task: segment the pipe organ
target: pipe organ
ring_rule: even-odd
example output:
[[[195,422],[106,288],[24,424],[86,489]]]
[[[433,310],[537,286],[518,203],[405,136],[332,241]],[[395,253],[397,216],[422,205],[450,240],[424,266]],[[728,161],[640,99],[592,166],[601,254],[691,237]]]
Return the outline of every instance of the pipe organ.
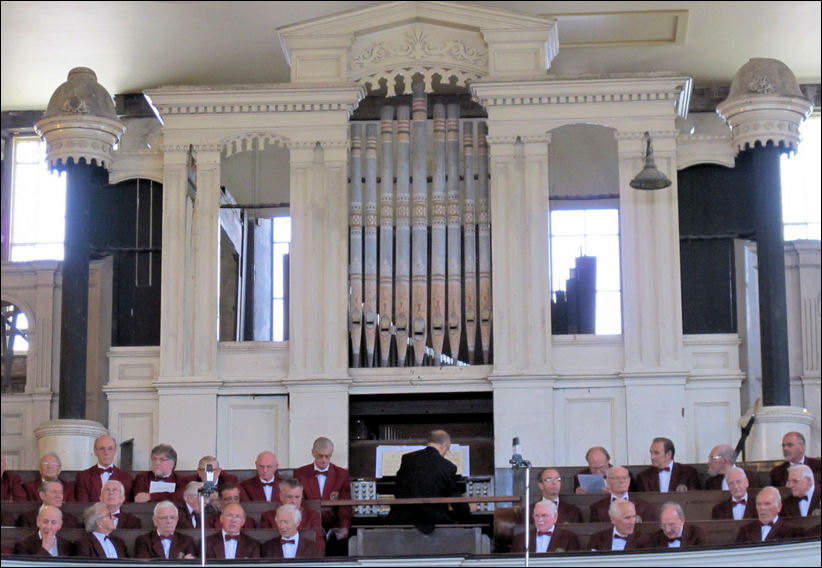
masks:
[[[429,102],[422,82],[413,82],[411,104],[382,105],[379,122],[352,122],[350,133],[349,288],[349,316],[350,366],[355,367],[389,367],[487,364],[492,362],[491,254],[488,170],[487,126],[484,121],[460,118],[460,104],[436,102],[432,106],[433,120],[429,120]]]

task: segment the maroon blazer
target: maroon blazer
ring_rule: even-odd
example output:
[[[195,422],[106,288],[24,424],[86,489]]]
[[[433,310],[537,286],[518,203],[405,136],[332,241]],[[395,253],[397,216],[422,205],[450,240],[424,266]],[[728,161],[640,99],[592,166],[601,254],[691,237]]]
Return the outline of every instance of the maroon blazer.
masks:
[[[100,470],[96,464],[87,469],[77,472],[75,484],[75,497],[78,502],[96,502],[100,500],[102,485]],[[132,492],[133,481],[131,475],[113,465],[113,472],[109,479],[119,481],[124,485],[126,501],[131,501],[133,497]]]
[[[27,499],[25,488],[23,487],[20,476],[16,473],[8,470],[4,472],[0,481],[0,500],[5,501],[26,501]],[[36,499],[39,500],[39,495]]]
[[[699,490],[700,486],[698,473],[696,469],[690,466],[675,462],[673,462],[669,487],[669,492],[674,492],[679,485],[684,485],[690,490]],[[659,485],[658,470],[654,467],[649,467],[638,474],[637,479],[637,484],[639,491],[656,492],[660,491]]]
[[[174,492],[160,492],[150,493],[150,502],[156,502],[168,500],[180,503],[180,498],[177,494],[180,484],[180,478],[174,471],[169,477],[162,480],[158,479],[151,470],[137,474],[134,480],[133,489],[133,495],[144,492],[149,494],[150,484],[153,481],[164,481],[177,484]]]
[[[249,479],[243,481],[239,483],[241,501],[267,501],[262,483],[256,473],[255,476]],[[275,477],[272,487],[272,494],[270,502],[275,503],[279,502],[279,487],[280,479]]]
[[[128,513],[121,511],[117,515],[117,520],[116,529],[139,529],[143,528],[142,523],[139,517],[133,514]]]
[[[700,546],[706,543],[706,534],[704,529],[686,522],[683,527],[680,545],[681,548]],[[650,536],[650,543],[652,547],[667,548],[669,543],[668,538],[660,528]]]
[[[322,548],[323,554],[325,550],[325,531],[323,530],[321,516],[319,512],[313,509],[305,508],[300,507],[300,511],[302,515],[302,519],[299,526],[300,529],[313,529],[315,537],[315,542]],[[276,518],[276,509],[265,512],[261,514],[261,528],[268,528],[277,529]]]
[[[732,506],[732,499],[728,499],[714,506],[712,510],[712,519],[718,520],[721,519],[733,519]],[[755,503],[755,498],[749,494],[748,495],[743,519],[755,519],[758,517]]]
[[[106,558],[105,551],[97,538],[92,533],[88,532],[75,542],[75,548],[76,556],[94,558]],[[113,534],[108,537],[116,549],[118,558],[128,558],[126,546],[123,540]]]
[[[724,479],[724,474],[719,474],[721,475],[709,476],[706,481],[705,486],[705,490],[722,490],[722,483]],[[762,486],[760,479],[759,474],[753,471],[743,468],[749,483],[749,488],[757,488]]]
[[[21,513],[16,522],[16,526],[27,528],[37,528],[37,516],[39,512],[40,504],[34,508]],[[62,528],[69,529],[78,528],[82,528],[82,524],[76,516],[66,511],[62,511],[63,524]]]
[[[26,500],[40,502],[39,491],[43,481],[39,474],[36,478],[23,484],[26,495]],[[64,502],[75,502],[75,484],[58,476],[58,480],[62,483],[64,492]]]
[[[590,522],[610,522],[609,510],[611,502],[611,496],[609,495],[604,498],[597,501],[590,505],[589,509],[590,513]],[[643,522],[650,522],[656,519],[655,511],[653,507],[645,501],[632,496],[629,494],[630,500],[635,506],[637,515],[641,517]]]
[[[161,540],[156,530],[154,530],[149,533],[138,536],[135,541],[134,552],[134,558],[145,558],[164,559],[165,558]],[[184,534],[176,531],[169,552],[169,558],[174,559],[183,558],[186,554],[197,555],[193,538]]]
[[[33,533],[17,541],[14,546],[14,555],[30,555],[51,556],[46,550],[42,548],[42,542],[39,536],[39,531],[34,531]],[[69,541],[57,535],[58,556],[74,556],[74,545]]]
[[[578,476],[583,474],[588,475],[592,473],[589,467],[587,467],[575,473],[573,477],[573,490],[575,494],[576,490],[580,485]],[[633,473],[629,471],[630,483],[628,491],[630,492],[634,492],[638,491],[635,478]],[[608,467],[612,467],[610,463]]]
[[[773,468],[770,472],[771,484],[776,487],[781,487],[785,486],[788,478],[788,469],[792,464],[786,461],[781,464]],[[814,475],[816,485],[822,484],[822,459],[805,456],[805,465],[810,467]]]
[[[301,534],[297,546],[296,557],[300,558],[309,557],[324,557],[324,546],[321,547],[319,542],[312,541]],[[281,540],[278,536],[264,543],[262,550],[262,554],[264,558],[283,558]]]
[[[612,549],[613,527],[609,528],[591,535],[589,546],[591,550],[607,551]],[[648,537],[635,531],[628,539],[624,550],[644,548],[648,548],[650,544]]]
[[[792,495],[783,500],[783,506],[781,514],[786,517],[802,517],[799,505],[800,499]],[[808,510],[808,516],[813,516],[812,511],[822,509],[822,489],[819,485],[815,485],[814,491],[810,498],[810,502]]]
[[[547,552],[568,551],[578,551],[580,548],[578,536],[572,531],[559,528],[555,524],[549,544]],[[511,552],[525,552],[525,532],[515,535],[512,543]],[[536,532],[533,527],[530,532],[530,542],[529,547],[531,555],[536,553]]]
[[[786,539],[801,538],[804,536],[804,530],[786,522],[779,515],[775,524],[764,541],[770,541]],[[758,542],[762,542],[761,533],[761,523],[757,520],[746,524],[739,529],[736,541],[737,543]]]
[[[339,500],[351,500],[351,483],[348,470],[330,463],[326,478],[323,495],[320,494],[317,478],[314,472],[314,464],[312,463],[296,469],[293,475],[304,485],[304,499],[309,500],[327,500],[331,498],[331,494],[337,492]],[[349,506],[324,508],[322,512],[322,522],[328,528],[350,528],[352,520],[353,509]]]
[[[237,548],[235,558],[260,558],[261,545],[258,541],[240,532],[240,538]],[[206,558],[212,558],[225,559],[225,552],[222,532],[216,532],[206,538]]]

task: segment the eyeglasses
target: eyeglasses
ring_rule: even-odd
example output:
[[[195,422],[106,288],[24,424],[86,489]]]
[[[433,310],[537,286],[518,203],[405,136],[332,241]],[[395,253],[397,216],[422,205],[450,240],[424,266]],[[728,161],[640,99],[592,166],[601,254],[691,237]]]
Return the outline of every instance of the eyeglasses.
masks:
[[[176,521],[178,520],[178,516],[159,516],[155,519],[162,521]]]
[[[60,465],[59,463],[53,462],[41,462],[41,466],[48,467],[59,467]]]
[[[542,482],[558,482],[562,480],[562,478],[560,477],[547,477],[542,480]]]

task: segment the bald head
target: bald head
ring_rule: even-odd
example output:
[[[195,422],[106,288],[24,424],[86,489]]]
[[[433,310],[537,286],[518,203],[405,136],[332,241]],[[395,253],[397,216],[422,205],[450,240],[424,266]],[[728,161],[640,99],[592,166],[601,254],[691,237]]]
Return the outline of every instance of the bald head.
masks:
[[[260,479],[266,482],[272,481],[276,474],[278,466],[276,455],[272,452],[268,451],[264,451],[258,455],[255,461],[255,466]]]

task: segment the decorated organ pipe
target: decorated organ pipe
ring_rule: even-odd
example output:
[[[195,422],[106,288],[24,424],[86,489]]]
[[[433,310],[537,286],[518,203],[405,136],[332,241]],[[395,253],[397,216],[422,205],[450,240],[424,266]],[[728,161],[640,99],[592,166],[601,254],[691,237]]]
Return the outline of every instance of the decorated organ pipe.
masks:
[[[412,173],[412,193],[411,294],[412,301],[411,324],[411,336],[415,366],[423,365],[427,339],[428,317],[428,197],[427,174],[428,153],[427,134],[427,97],[422,83],[415,81],[412,85],[412,112],[411,135],[413,168]]]
[[[351,129],[350,246],[350,322],[352,367],[373,367],[486,364],[492,363],[491,326],[491,259],[487,132],[486,123],[472,119],[460,119],[460,105],[434,102],[430,121],[428,99],[421,83],[412,85],[411,105],[382,106],[379,121],[354,124]]]
[[[363,270],[364,288],[364,304],[363,308],[366,349],[366,366],[373,366],[376,335],[377,303],[377,137],[377,124],[368,124],[366,128],[365,147],[364,235],[364,266]]]
[[[362,247],[362,161],[363,124],[353,124],[351,128],[351,141],[350,164],[351,175],[349,209],[349,331],[352,348],[352,367],[359,367],[360,351],[362,339],[363,280]]]
[[[396,193],[395,294],[395,343],[397,354],[397,367],[405,366],[410,336],[411,300],[410,283],[411,234],[410,215],[410,107],[402,106],[397,109],[397,174]]]
[[[393,129],[394,107],[386,105],[381,109],[381,153],[383,157],[381,170],[380,193],[380,210],[379,222],[380,226],[379,241],[383,245],[379,247],[379,336],[380,357],[379,366],[384,367],[388,366],[392,334],[393,288],[394,197],[393,186],[394,171],[393,148]]]

